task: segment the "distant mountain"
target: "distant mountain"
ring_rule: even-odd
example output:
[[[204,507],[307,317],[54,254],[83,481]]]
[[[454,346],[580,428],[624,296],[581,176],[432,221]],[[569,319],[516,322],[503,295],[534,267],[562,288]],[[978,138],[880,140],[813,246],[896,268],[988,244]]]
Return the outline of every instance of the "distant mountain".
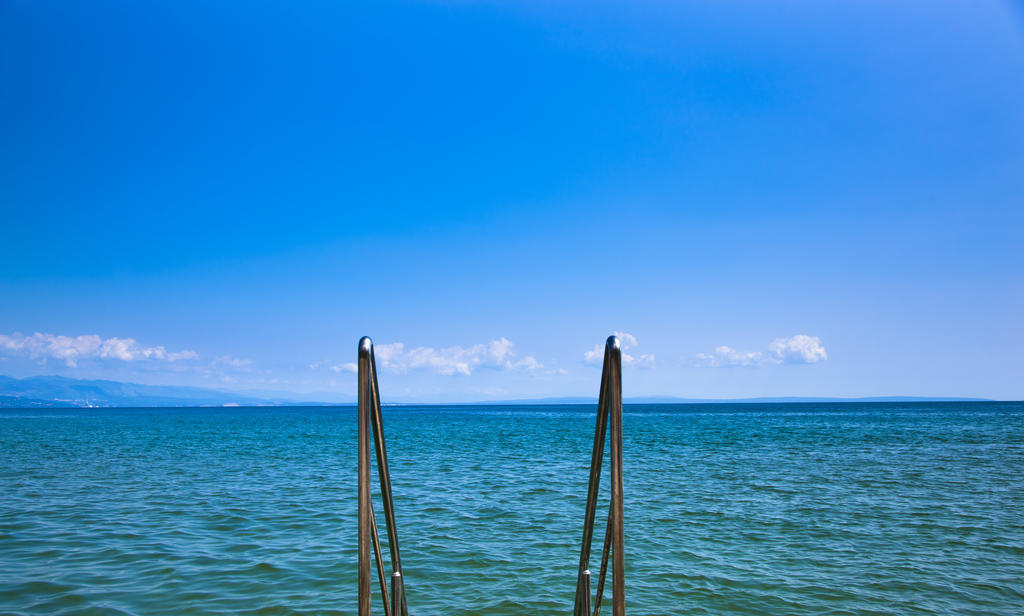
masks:
[[[624,397],[624,404],[741,404],[758,403],[767,404],[790,403],[855,402],[948,402],[991,401],[983,398],[953,397],[886,396],[853,398],[835,397],[767,397],[726,399],[712,398],[688,398],[661,396],[649,396],[645,397]],[[465,404],[519,405],[593,404],[597,403],[597,397],[553,397],[547,398],[473,402]]]
[[[256,391],[235,392],[207,388],[145,385],[105,380],[85,380],[56,376],[40,376],[17,379],[0,375],[0,408],[53,407],[166,407],[189,406],[270,406],[351,404],[355,401],[327,392],[309,395]],[[695,404],[869,402],[972,401],[987,401],[979,398],[923,397],[893,396],[857,398],[817,397],[772,397],[729,399],[710,399],[648,396],[624,398],[626,404]],[[463,403],[459,404],[509,405],[597,404],[597,397],[556,397],[552,398],[496,400]],[[385,403],[410,405],[418,403],[385,399]],[[333,398],[336,402],[323,402]]]
[[[42,376],[19,379],[0,376],[0,408],[49,407],[118,407],[219,406],[233,405],[248,406],[306,404],[324,404],[307,400],[263,396],[196,387],[162,386],[145,385],[104,380],[85,380],[56,376]]]

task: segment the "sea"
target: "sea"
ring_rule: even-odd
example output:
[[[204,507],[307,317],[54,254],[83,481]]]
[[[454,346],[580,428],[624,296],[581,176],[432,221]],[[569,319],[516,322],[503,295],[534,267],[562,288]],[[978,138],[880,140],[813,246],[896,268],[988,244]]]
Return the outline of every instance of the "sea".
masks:
[[[1016,615],[1024,614],[1024,403],[849,403],[626,405],[624,412],[626,611],[632,615],[730,614],[837,615],[901,614]],[[0,614],[357,614],[356,413],[353,407],[275,408],[0,409]],[[412,615],[568,615],[572,612],[596,411],[595,405],[556,406],[385,406],[383,412],[409,609]],[[594,551],[600,555],[608,493],[607,471],[603,480]],[[374,614],[383,614],[375,580]],[[607,595],[601,612],[612,614]],[[377,517],[385,537],[378,497]]]

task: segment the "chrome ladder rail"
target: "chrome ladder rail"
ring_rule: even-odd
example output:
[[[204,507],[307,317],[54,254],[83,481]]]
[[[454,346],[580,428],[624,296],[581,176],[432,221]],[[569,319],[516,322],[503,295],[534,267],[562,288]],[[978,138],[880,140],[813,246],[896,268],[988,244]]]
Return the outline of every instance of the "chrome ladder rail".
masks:
[[[371,607],[371,585],[370,556],[371,546],[375,560],[385,616],[408,616],[391,487],[383,429],[381,408],[372,339],[363,336],[358,345],[358,616],[369,616]],[[374,444],[392,568],[390,602],[379,536],[371,497],[370,476],[370,450],[371,430]]]
[[[591,463],[588,493],[573,616],[599,616],[610,554],[612,570],[612,616],[625,616],[624,585],[624,519],[622,463],[622,408],[621,351],[619,339],[611,335],[606,342],[596,427]],[[589,563],[605,443],[606,433],[610,433],[610,465],[611,497],[596,594],[591,615],[590,578]]]

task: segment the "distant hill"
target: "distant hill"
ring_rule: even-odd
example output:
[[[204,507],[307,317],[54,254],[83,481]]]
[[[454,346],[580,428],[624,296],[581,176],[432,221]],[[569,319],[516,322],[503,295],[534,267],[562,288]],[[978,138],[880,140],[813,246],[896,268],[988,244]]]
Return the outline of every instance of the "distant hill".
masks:
[[[889,396],[852,398],[836,397],[767,397],[726,399],[712,398],[690,398],[659,396],[648,396],[646,397],[624,397],[624,403],[629,404],[744,404],[757,403],[768,404],[791,403],[861,402],[973,402],[992,401],[984,398],[950,397]],[[553,397],[552,398],[522,399],[472,402],[467,404],[532,405],[581,404],[596,404],[598,400],[594,397]]]
[[[193,387],[143,385],[105,380],[86,380],[55,376],[41,376],[18,379],[0,375],[0,408],[123,407],[238,406],[326,405],[340,403],[319,401],[312,398],[341,400],[340,404],[352,404],[355,400],[348,400],[326,392],[306,396],[284,392],[232,391]],[[796,403],[851,402],[985,401],[979,398],[923,397],[896,396],[855,398],[821,397],[772,397],[728,399],[661,397],[627,397],[624,401],[630,404]],[[596,404],[596,397],[558,397],[531,399],[492,400],[463,404],[502,405],[587,404]],[[411,401],[385,400],[385,403],[417,404]]]
[[[51,407],[119,407],[214,406],[237,405],[248,406],[306,404],[318,404],[312,401],[274,397],[266,397],[205,388],[170,386],[155,386],[104,380],[85,380],[56,376],[42,376],[19,379],[0,376],[0,408]]]

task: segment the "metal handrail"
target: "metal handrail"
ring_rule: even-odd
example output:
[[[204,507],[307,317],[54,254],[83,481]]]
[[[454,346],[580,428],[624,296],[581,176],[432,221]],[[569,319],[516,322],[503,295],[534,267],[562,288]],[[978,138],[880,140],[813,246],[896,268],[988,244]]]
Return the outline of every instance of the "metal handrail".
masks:
[[[385,616],[408,616],[391,487],[383,429],[381,408],[372,340],[368,337],[362,337],[358,346],[358,616],[369,616],[371,604],[370,557],[371,546],[375,560]],[[390,601],[379,537],[371,496],[370,479],[370,448],[371,430],[375,448],[376,460],[393,574]]]
[[[592,453],[588,493],[574,607],[574,616],[599,616],[610,553],[612,564],[612,616],[624,616],[625,610],[624,589],[624,521],[622,462],[622,408],[621,351],[619,339],[615,336],[610,336],[606,343],[594,443]],[[605,444],[606,432],[610,432],[610,459],[611,493],[609,513],[602,554],[596,597],[593,602],[593,614],[591,615],[590,580],[589,561],[595,521],[598,495]]]
[[[620,341],[616,336],[610,336],[606,343],[591,464],[584,528],[576,590],[574,616],[599,616],[610,556],[612,572],[612,616],[624,616],[624,522],[622,459],[622,398]],[[358,616],[369,616],[371,607],[371,549],[375,562],[385,616],[409,616],[403,578],[384,435],[380,399],[372,340],[363,336],[358,349]],[[610,453],[611,497],[596,594],[592,604],[589,564],[606,437],[610,433]],[[370,475],[370,447],[371,433],[374,445],[393,573],[389,592],[376,520],[371,498]]]

